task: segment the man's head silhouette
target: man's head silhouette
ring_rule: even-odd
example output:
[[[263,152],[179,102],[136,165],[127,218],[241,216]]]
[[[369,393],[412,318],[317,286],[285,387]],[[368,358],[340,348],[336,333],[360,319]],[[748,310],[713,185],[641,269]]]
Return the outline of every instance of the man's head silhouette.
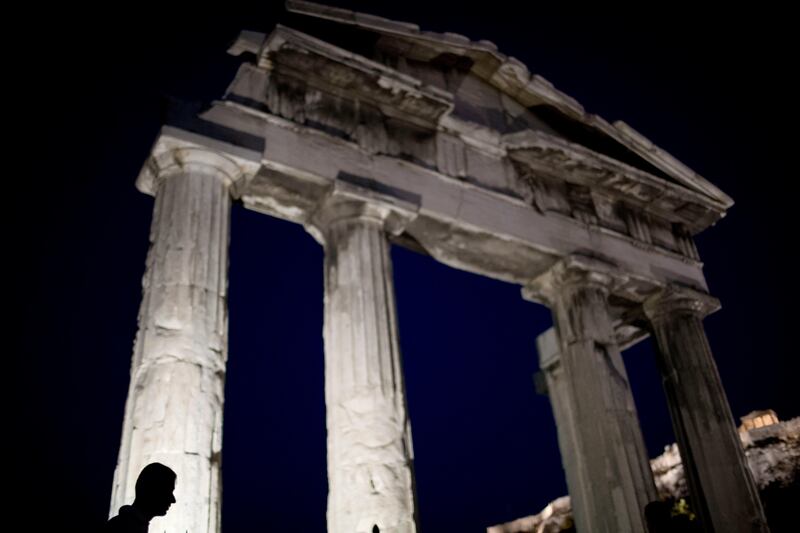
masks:
[[[149,518],[165,515],[172,503],[176,502],[173,492],[175,487],[176,477],[175,472],[165,465],[158,463],[151,463],[144,468],[138,477],[135,487],[136,496],[134,506]]]
[[[108,520],[103,531],[107,533],[147,533],[150,520],[156,516],[164,516],[176,500],[173,494],[177,477],[174,471],[161,463],[151,463],[141,471],[135,485],[135,499],[132,505],[125,505],[120,508],[118,515]]]

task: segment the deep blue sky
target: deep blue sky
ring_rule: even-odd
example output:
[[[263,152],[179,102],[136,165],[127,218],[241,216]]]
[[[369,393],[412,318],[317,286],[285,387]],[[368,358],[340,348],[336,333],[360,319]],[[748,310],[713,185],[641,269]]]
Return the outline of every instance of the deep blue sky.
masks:
[[[12,297],[10,397],[13,430],[5,434],[15,445],[10,466],[23,498],[42,523],[92,524],[105,518],[119,440],[153,200],[135,190],[133,182],[160,128],[164,96],[205,101],[220,95],[239,64],[224,51],[241,28],[268,32],[282,15],[281,1],[186,12],[50,11],[8,19],[26,30],[14,47],[15,84],[7,103],[20,147],[6,150],[8,262],[16,267],[8,281]],[[711,291],[724,305],[705,325],[736,418],[754,409],[773,408],[784,418],[800,415],[800,404],[790,369],[796,356],[795,212],[793,195],[797,87],[791,76],[789,16],[743,12],[703,13],[675,8],[652,13],[568,9],[536,13],[494,1],[490,9],[457,2],[341,2],[337,5],[492,41],[606,120],[624,120],[731,195],[737,203],[726,218],[697,239]],[[534,338],[552,324],[547,309],[522,301],[517,287],[456,271],[407,250],[393,249],[400,333],[415,448],[420,515],[424,532],[480,531],[488,525],[533,513],[566,491],[549,403],[534,391],[531,375],[537,370]],[[225,412],[223,529],[228,533],[248,531],[323,532],[326,491],[322,347],[322,250],[300,227],[234,207],[230,257],[230,352]],[[649,340],[624,354],[650,455],[655,457],[673,437]],[[48,494],[43,514],[37,494]]]

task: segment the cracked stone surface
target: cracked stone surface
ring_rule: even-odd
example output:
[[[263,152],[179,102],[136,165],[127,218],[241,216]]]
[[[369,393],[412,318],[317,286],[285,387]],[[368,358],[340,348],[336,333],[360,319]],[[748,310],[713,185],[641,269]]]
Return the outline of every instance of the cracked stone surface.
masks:
[[[411,437],[404,392],[404,383],[397,334],[392,274],[388,243],[380,220],[365,215],[335,219],[324,228],[325,250],[325,393],[327,410],[329,495],[327,517],[328,531],[332,533],[371,533],[375,525],[384,533],[408,533],[416,531],[413,485]]]
[[[230,197],[226,185],[211,167],[190,167],[161,178],[157,189],[139,318],[139,330],[136,338],[118,463],[115,471],[110,514],[115,515],[120,507],[135,500],[135,481],[143,467],[152,462],[161,462],[176,471],[175,503],[165,517],[157,517],[150,523],[153,531],[190,531],[194,533],[208,533],[220,531],[220,457],[227,336],[226,290]]]
[[[560,449],[574,508],[577,530],[612,533],[645,531],[643,508],[656,494],[626,370],[616,342],[607,303],[608,292],[620,275],[603,263],[585,258],[576,258],[557,264],[549,274],[533,283],[530,290],[547,299],[551,305],[558,340],[549,351],[559,353],[558,362],[552,361],[540,342],[539,348],[557,423]]]

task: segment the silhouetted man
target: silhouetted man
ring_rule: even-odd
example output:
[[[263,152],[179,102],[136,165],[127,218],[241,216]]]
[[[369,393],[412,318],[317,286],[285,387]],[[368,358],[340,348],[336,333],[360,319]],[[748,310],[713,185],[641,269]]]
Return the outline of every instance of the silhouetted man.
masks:
[[[112,518],[107,522],[103,531],[107,533],[147,533],[150,520],[156,516],[164,516],[167,512],[172,503],[176,502],[173,492],[175,487],[176,475],[174,471],[161,463],[151,463],[144,468],[137,479],[135,487],[135,499],[132,505],[127,505],[120,507],[118,515]]]

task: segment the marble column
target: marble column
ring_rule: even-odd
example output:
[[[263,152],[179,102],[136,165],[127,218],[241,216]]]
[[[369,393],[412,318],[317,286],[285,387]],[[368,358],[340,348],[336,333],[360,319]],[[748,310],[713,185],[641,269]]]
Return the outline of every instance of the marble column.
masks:
[[[545,378],[548,396],[556,425],[559,450],[573,508],[581,502],[589,501],[589,495],[583,493],[591,487],[582,477],[586,471],[586,467],[582,463],[584,459],[576,451],[575,442],[577,442],[578,420],[575,415],[575,405],[571,398],[571,392],[564,374],[564,368],[561,362],[561,351],[560,342],[555,328],[550,328],[537,337],[536,342],[540,369]]]
[[[327,517],[328,531],[332,533],[371,533],[376,525],[381,533],[406,533],[416,531],[412,443],[406,404],[403,373],[398,342],[390,248],[386,233],[397,219],[397,212],[378,203],[365,202],[333,194],[317,214],[312,228],[325,249],[325,313],[324,317],[325,383],[329,489]]]
[[[657,345],[658,363],[679,449],[690,490],[694,509],[702,521],[705,530],[720,533],[768,532],[756,485],[749,470],[726,396],[702,324],[703,317],[718,307],[718,302],[711,296],[687,288],[669,287],[645,301],[644,310],[651,323]]]
[[[238,166],[227,158],[199,148],[173,148],[149,159],[139,181],[140,188],[155,195],[155,202],[139,318],[139,328],[135,341],[119,456],[114,475],[110,514],[114,516],[122,505],[133,503],[135,482],[143,467],[152,462],[164,463],[177,473],[175,503],[165,517],[157,517],[151,522],[150,531],[212,533],[220,531],[220,471],[224,382],[227,356],[227,326],[226,293],[229,233],[230,185],[241,176]]]
[[[538,301],[546,300],[553,313],[558,340],[558,369],[550,368],[548,379],[553,390],[554,410],[560,438],[569,439],[570,453],[562,455],[578,531],[612,533],[645,531],[644,510],[647,503],[656,499],[655,487],[625,367],[616,342],[608,305],[609,290],[622,278],[612,267],[590,258],[568,257],[556,264],[550,271],[527,288],[528,298]]]

